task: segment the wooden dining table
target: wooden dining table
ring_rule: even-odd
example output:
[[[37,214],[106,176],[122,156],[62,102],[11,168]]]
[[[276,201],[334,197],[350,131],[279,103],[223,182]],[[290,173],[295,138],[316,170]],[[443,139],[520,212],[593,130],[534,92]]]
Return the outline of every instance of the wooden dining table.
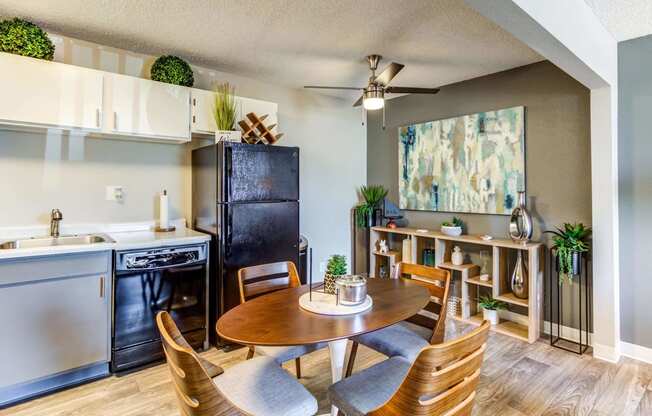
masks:
[[[372,307],[364,312],[348,315],[324,315],[306,311],[299,306],[299,297],[310,289],[306,285],[299,287],[280,290],[248,301],[230,310],[219,319],[216,325],[218,335],[227,340],[243,345],[286,346],[313,344],[321,342],[328,342],[333,384],[343,378],[347,341],[351,337],[380,329],[402,321],[418,313],[431,300],[427,288],[405,279],[389,279],[369,278],[367,282],[367,291],[373,302]],[[332,414],[337,415],[337,410],[333,405]]]

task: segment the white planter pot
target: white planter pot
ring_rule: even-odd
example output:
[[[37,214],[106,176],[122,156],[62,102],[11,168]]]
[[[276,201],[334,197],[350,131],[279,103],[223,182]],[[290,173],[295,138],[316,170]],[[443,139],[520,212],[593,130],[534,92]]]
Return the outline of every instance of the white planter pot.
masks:
[[[441,226],[441,232],[444,234],[451,236],[460,236],[462,233],[462,227],[450,226]]]
[[[218,143],[224,141],[237,142],[241,142],[241,140],[242,132],[238,130],[234,131],[216,131],[215,134],[215,143]]]
[[[498,312],[497,310],[492,310],[484,309],[483,307],[483,316],[485,320],[489,321],[492,325],[496,325],[499,323]]]

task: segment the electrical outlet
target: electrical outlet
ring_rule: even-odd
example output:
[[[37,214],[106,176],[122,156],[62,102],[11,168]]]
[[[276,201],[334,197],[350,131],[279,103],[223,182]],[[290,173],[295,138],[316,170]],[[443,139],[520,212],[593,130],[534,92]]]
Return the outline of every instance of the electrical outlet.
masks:
[[[321,274],[325,273],[326,269],[327,262],[320,262],[319,266],[319,270],[320,274]]]
[[[115,201],[120,203],[123,202],[124,198],[124,191],[122,186],[106,186],[105,200],[110,201]]]

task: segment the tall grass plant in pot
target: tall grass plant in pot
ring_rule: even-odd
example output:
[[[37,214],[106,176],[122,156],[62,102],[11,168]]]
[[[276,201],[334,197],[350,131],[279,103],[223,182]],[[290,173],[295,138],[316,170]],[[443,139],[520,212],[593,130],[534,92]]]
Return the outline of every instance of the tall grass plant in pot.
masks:
[[[216,143],[223,141],[240,142],[242,132],[236,129],[237,103],[235,96],[235,88],[227,82],[216,85],[214,92],[214,100],[213,113],[217,130],[216,131]]]
[[[381,185],[370,185],[368,186],[362,186],[359,190],[360,195],[364,201],[355,207],[355,221],[357,226],[361,228],[369,227],[375,225],[374,214],[388,193],[387,189]]]

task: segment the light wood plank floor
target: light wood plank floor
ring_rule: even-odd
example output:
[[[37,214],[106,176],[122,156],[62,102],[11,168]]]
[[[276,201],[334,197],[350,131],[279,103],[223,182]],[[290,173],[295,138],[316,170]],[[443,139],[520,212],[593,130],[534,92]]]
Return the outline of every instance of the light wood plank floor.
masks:
[[[510,416],[539,415],[635,416],[652,415],[652,366],[625,358],[617,365],[596,360],[587,355],[581,357],[551,347],[542,340],[532,345],[492,332],[485,358],[475,408],[473,414]],[[96,416],[179,416],[167,368],[161,365],[122,377],[112,377],[58,393],[0,411],[0,415],[33,416],[61,416],[65,415]],[[327,413],[330,407],[325,394],[330,381],[330,368],[326,349],[302,358],[303,383],[318,399],[321,413]],[[212,350],[202,354],[208,359],[226,368],[244,359],[246,349],[227,352]],[[356,363],[357,371],[383,359],[381,355],[361,346]],[[468,330],[466,325],[451,321],[447,325],[447,338],[452,338]],[[293,373],[293,363],[288,363],[286,368]]]

